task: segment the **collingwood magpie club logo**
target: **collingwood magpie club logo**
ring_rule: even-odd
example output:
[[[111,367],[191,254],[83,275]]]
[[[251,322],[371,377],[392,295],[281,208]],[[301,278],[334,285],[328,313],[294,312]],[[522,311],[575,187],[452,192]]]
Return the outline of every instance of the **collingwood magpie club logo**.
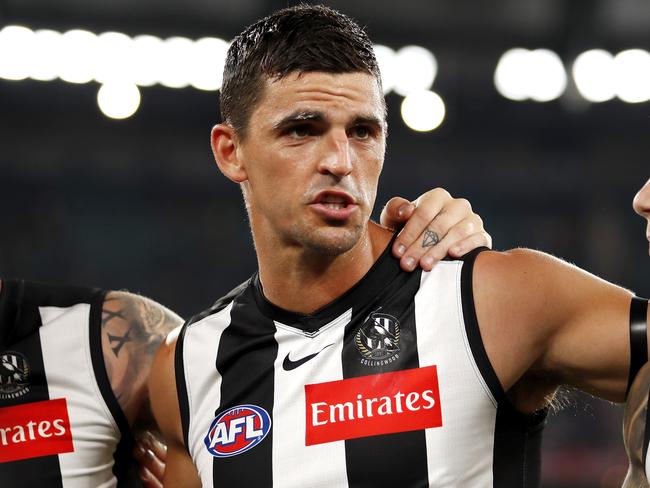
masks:
[[[400,348],[400,328],[398,320],[394,317],[385,313],[380,313],[379,309],[369,315],[361,326],[357,331],[354,338],[356,346],[362,357],[361,364],[368,366],[380,366],[391,363],[399,358]]]
[[[25,356],[19,352],[11,351],[7,351],[0,354],[0,399],[13,399],[24,395],[29,392],[29,379],[30,369],[29,364]]]

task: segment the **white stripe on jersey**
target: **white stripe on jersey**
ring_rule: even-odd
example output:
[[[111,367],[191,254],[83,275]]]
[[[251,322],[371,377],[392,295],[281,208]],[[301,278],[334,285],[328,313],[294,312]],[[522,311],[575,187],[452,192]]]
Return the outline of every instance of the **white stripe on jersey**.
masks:
[[[345,441],[340,441],[309,446],[305,446],[306,418],[305,394],[304,385],[314,383],[321,383],[343,379],[341,358],[345,326],[350,322],[352,313],[350,309],[312,335],[277,322],[275,338],[278,345],[278,354],[275,360],[273,426],[275,434],[273,438],[273,488],[335,487],[348,486],[345,456]],[[288,356],[290,360],[295,361],[318,352],[316,357],[289,371],[284,370],[283,365],[284,359]],[[322,470],[323,463],[331,467],[326,472]]]
[[[184,373],[188,395],[189,417],[189,426],[188,439],[190,440],[188,448],[202,480],[212,480],[213,472],[213,457],[206,449],[203,441],[215,416],[215,410],[221,404],[221,376],[214,366],[216,361],[221,335],[231,322],[231,313],[233,301],[228,306],[216,314],[188,326],[183,342]],[[190,358],[198,358],[195,360],[187,360]]]
[[[421,286],[415,298],[415,309],[420,367],[436,365],[438,370],[443,427],[426,430],[427,458],[430,486],[453,486],[492,487],[492,458],[496,412],[496,404],[478,369],[468,343],[463,316],[460,285],[461,262],[441,261],[429,272],[422,272]],[[460,474],[465,482],[460,483]]]
[[[121,435],[97,385],[90,352],[89,325],[90,304],[78,304],[71,307],[39,307],[42,325],[39,330],[43,359],[50,399],[66,398],[73,439],[74,452],[58,454],[64,488],[87,488],[90,481],[93,487],[102,488],[112,488],[117,486],[117,481],[112,472],[114,462],[113,455]],[[99,419],[106,420],[100,424]]]

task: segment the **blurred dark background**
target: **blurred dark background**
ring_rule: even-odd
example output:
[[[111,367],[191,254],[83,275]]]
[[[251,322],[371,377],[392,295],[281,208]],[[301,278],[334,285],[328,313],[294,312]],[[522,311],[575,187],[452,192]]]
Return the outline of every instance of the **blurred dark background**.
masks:
[[[532,247],[552,253],[645,296],[650,296],[648,245],[642,220],[631,210],[632,197],[650,175],[650,103],[626,104],[617,99],[592,105],[579,96],[572,79],[561,98],[547,103],[510,101],[497,93],[492,76],[502,53],[513,47],[553,49],[569,69],[576,56],[585,49],[602,48],[614,53],[631,48],[650,48],[650,2],[643,0],[548,0],[414,1],[360,0],[323,2],[352,16],[368,29],[373,41],[396,49],[413,43],[430,49],[438,60],[438,73],[432,89],[444,98],[448,114],[440,128],[420,134],[406,127],[400,116],[401,95],[388,94],[390,137],[377,208],[394,194],[411,198],[436,185],[469,199],[493,236],[495,248]],[[98,84],[0,80],[0,276],[128,289],[150,296],[185,316],[198,312],[254,272],[256,263],[239,189],[219,174],[209,149],[209,128],[218,121],[218,92],[142,86],[140,109],[125,120],[108,119],[96,106]],[[0,24],[64,30],[82,28],[94,32],[119,31],[131,36],[147,33],[164,38],[177,35],[195,39],[213,35],[229,40],[253,20],[294,2],[254,0],[113,0],[109,2],[82,0],[0,0]],[[544,487],[618,487],[627,467],[622,445],[620,407],[569,392],[566,407],[551,419],[545,442]]]

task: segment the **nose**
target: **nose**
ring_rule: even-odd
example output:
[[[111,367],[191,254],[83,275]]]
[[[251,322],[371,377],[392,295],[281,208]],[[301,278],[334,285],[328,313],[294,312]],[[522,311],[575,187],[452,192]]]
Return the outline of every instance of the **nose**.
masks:
[[[325,145],[324,152],[319,160],[318,171],[322,174],[331,174],[340,179],[350,174],[353,168],[353,155],[347,134],[343,129],[339,131],[332,131],[324,138],[323,143]]]
[[[633,207],[636,212],[643,217],[650,220],[650,179],[648,179],[644,186],[639,190],[635,197],[633,201]]]

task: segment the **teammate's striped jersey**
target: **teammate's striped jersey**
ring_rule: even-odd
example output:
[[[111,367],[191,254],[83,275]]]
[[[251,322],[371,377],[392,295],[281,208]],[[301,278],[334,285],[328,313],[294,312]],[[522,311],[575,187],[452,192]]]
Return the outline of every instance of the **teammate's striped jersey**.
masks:
[[[545,412],[529,416],[519,413],[509,402],[489,362],[479,332],[472,297],[472,268],[476,252],[463,261],[442,261],[430,272],[404,273],[387,249],[364,278],[343,296],[312,315],[295,314],[277,307],[265,300],[257,275],[185,325],[176,346],[176,376],[185,443],[205,487],[262,487],[285,488],[326,487],[529,487],[539,485],[541,431],[545,420]]]
[[[0,485],[4,488],[42,487],[53,488],[99,488],[141,486],[130,457],[133,441],[127,422],[111,389],[105,368],[101,345],[101,316],[104,293],[99,290],[34,284],[29,282],[8,280],[3,282],[0,297]]]

